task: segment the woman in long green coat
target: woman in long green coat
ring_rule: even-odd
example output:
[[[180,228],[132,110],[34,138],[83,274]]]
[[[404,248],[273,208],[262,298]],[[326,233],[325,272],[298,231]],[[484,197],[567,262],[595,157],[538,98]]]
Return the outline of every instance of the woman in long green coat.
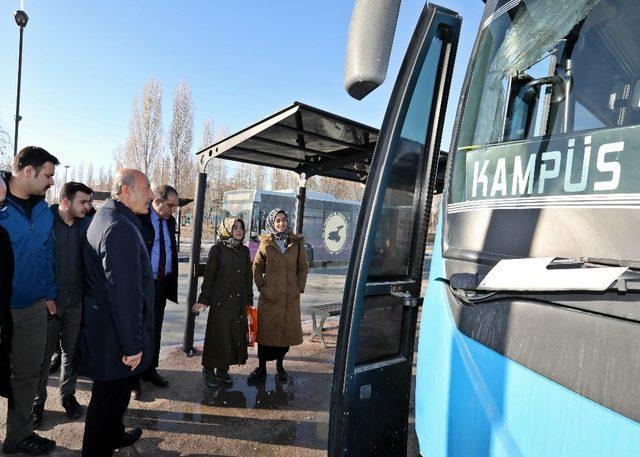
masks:
[[[246,307],[253,304],[252,271],[249,250],[242,242],[245,231],[244,222],[235,216],[223,219],[218,229],[219,241],[210,250],[201,291],[198,301],[193,307],[194,312],[199,313],[208,305],[209,309],[202,360],[203,374],[208,385],[213,386],[219,382],[233,384],[228,372],[230,365],[241,365],[247,361],[247,326]]]
[[[284,210],[277,208],[270,212],[266,219],[266,228],[269,233],[261,238],[261,242],[253,264],[254,281],[260,293],[258,304],[258,330],[257,334],[259,366],[252,372],[248,379],[250,385],[264,380],[267,374],[266,367],[267,361],[276,360],[277,380],[284,382],[289,378],[282,361],[291,346],[302,344],[300,296],[304,291],[308,272],[304,238],[289,231],[287,215]]]

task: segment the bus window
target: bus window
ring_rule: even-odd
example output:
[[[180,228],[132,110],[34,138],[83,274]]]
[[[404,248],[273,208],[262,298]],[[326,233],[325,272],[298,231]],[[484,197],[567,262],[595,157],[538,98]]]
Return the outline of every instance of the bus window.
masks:
[[[593,194],[605,190],[609,192],[638,192],[637,179],[603,172],[609,168],[628,170],[635,168],[632,164],[624,165],[631,156],[619,150],[615,156],[620,165],[603,164],[613,160],[614,154],[608,154],[606,161],[599,151],[603,145],[625,143],[624,150],[629,150],[632,144],[640,143],[640,131],[633,126],[640,124],[640,88],[638,82],[640,78],[640,32],[637,26],[640,14],[634,0],[581,0],[569,3],[550,0],[525,0],[487,24],[482,32],[456,148],[449,197],[453,210],[461,209],[469,201],[533,196],[560,196],[574,193]]]
[[[435,80],[435,75],[442,48],[442,42],[435,38],[426,57],[424,68],[430,69],[421,73],[415,88],[415,93],[407,111],[406,117],[400,134],[395,145],[396,154],[384,197],[384,202],[374,245],[381,255],[375,256],[369,270],[369,277],[395,277],[408,275],[409,265],[414,228],[413,224],[416,201],[415,185],[424,155],[423,150],[426,138]]]

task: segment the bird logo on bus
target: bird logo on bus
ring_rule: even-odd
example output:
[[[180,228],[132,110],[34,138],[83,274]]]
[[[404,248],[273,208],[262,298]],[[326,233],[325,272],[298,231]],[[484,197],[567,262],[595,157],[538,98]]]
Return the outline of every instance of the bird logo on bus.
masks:
[[[326,250],[332,254],[338,254],[344,249],[348,236],[348,232],[349,228],[347,220],[343,214],[336,212],[332,212],[325,220],[323,234],[323,242]]]

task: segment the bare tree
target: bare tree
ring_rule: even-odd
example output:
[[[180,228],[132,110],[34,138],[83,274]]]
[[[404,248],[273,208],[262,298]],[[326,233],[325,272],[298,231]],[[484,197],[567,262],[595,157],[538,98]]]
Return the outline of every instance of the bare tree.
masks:
[[[299,183],[298,176],[293,172],[285,170],[274,168],[272,171],[270,178],[271,184],[271,188],[274,190],[284,190],[286,189],[293,190],[297,189]]]
[[[214,137],[214,142],[216,142],[220,141],[224,139],[230,135],[230,131],[228,125],[225,123],[221,123],[216,129],[216,131]]]
[[[148,176],[150,180],[154,179],[158,164],[158,159],[162,151],[162,90],[159,80],[151,78],[144,86],[141,98],[134,99],[132,116],[130,120],[128,137],[125,148],[124,165],[139,169]]]
[[[210,146],[214,143],[215,139],[214,132],[213,122],[211,119],[207,119],[203,125],[201,145],[201,150],[206,148]]]
[[[337,198],[346,200],[361,201],[363,196],[364,188],[363,184],[320,176],[311,177],[307,182],[307,188],[312,191],[323,192],[328,193]]]
[[[90,187],[94,190],[103,190],[105,185],[106,177],[106,171],[104,165],[100,165],[97,176],[94,183]]]
[[[251,165],[243,163],[238,163],[236,167],[235,172],[229,186],[232,189],[247,189],[253,187],[253,168]]]
[[[226,165],[222,159],[213,158],[209,163],[206,170],[208,177],[208,186],[212,201],[219,203],[223,197],[224,192],[228,189],[229,184],[228,179],[228,174]],[[214,132],[214,123],[209,119],[204,122],[201,147],[200,149],[204,149],[210,146],[216,142],[228,136],[228,129],[224,124]]]
[[[0,170],[10,170],[12,162],[12,147],[11,138],[8,132],[0,125]]]
[[[125,165],[125,149],[123,145],[118,145],[114,150],[113,152],[114,166],[116,169],[120,169],[124,167]]]
[[[90,187],[94,184],[94,168],[92,163],[89,163],[86,168],[85,179],[85,184]]]
[[[75,167],[74,174],[74,181],[79,182],[84,182],[84,164],[85,163],[81,162]]]
[[[171,158],[166,154],[162,154],[162,155],[159,161],[158,173],[156,175],[155,183],[158,185],[166,184],[170,183],[171,179]]]
[[[169,140],[170,156],[171,160],[173,185],[181,194],[194,193],[188,191],[187,187],[193,187],[194,178],[191,153],[193,132],[193,103],[191,99],[191,94],[188,82],[185,81],[178,84],[174,90],[173,107],[173,115],[170,129]]]
[[[257,189],[266,189],[267,173],[267,168],[263,166],[255,165],[251,168],[253,168],[253,186]]]

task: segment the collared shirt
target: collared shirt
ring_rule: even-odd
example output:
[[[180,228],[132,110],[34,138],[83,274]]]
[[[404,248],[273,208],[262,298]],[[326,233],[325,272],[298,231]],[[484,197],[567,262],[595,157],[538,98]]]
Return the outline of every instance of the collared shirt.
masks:
[[[160,241],[159,236],[160,232],[160,228],[159,224],[162,223],[164,238],[165,254],[165,277],[172,273],[172,251],[171,240],[169,232],[169,228],[166,220],[160,218],[156,212],[151,207],[150,212],[151,223],[152,223],[154,230],[154,237],[151,255],[151,262],[153,273],[153,278],[157,280],[160,252]]]

